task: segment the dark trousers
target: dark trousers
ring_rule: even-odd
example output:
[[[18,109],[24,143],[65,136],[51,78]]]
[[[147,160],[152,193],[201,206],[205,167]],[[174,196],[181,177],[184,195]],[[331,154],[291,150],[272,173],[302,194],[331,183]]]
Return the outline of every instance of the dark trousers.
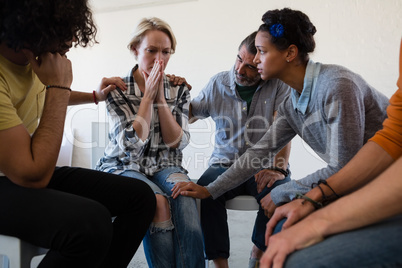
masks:
[[[261,199],[267,195],[276,186],[290,181],[290,177],[287,177],[283,180],[274,182],[276,183],[270,188],[266,188],[260,193],[257,192],[257,185],[253,176],[243,184],[227,192],[216,199],[209,198],[201,200],[201,224],[204,236],[205,252],[207,259],[211,260],[219,258],[229,258],[230,245],[229,240],[229,231],[227,221],[227,212],[225,206],[226,201],[234,198],[239,195],[249,195],[254,196],[259,204]],[[265,215],[263,210],[260,205],[255,222],[252,237],[252,242],[260,249],[264,251],[266,249],[265,242],[265,232],[268,219]],[[229,168],[218,164],[216,164],[209,167],[200,178],[197,183],[200,185],[205,186],[217,179],[218,176],[225,172]]]
[[[127,267],[143,238],[154,215],[156,203],[153,191],[142,181],[129,179],[124,177],[87,169],[63,167],[56,168],[52,178],[47,188],[41,189],[24,188],[14,184],[7,177],[0,177],[0,233],[5,235],[14,236],[38,246],[50,249],[38,267],[117,267]],[[111,217],[116,217],[112,223]]]

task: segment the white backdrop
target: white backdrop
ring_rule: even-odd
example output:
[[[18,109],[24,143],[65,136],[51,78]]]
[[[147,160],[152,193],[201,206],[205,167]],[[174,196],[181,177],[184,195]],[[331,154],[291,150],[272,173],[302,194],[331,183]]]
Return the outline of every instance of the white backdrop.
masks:
[[[245,36],[257,29],[261,22],[262,15],[269,9],[288,7],[301,10],[308,15],[317,28],[316,41],[317,47],[311,58],[316,61],[343,65],[363,76],[369,83],[389,97],[396,89],[396,83],[398,76],[398,63],[399,47],[402,34],[402,0],[283,0],[279,1],[267,0],[197,0],[189,2],[106,12],[95,13],[94,17],[98,27],[98,39],[100,43],[92,47],[72,49],[67,56],[73,61],[74,76],[73,89],[90,92],[98,86],[102,77],[125,75],[135,63],[134,58],[127,48],[127,43],[136,24],[142,17],[157,16],[165,20],[171,25],[178,41],[176,52],[171,58],[165,72],[185,77],[193,87],[191,93],[193,97],[197,95],[213,74],[228,69],[234,64],[239,43]],[[76,136],[73,163],[76,166],[90,167],[90,147],[96,145],[91,141],[90,121],[105,121],[106,115],[104,104],[69,107],[65,129],[68,134],[74,128]],[[196,180],[206,167],[213,146],[214,126],[210,120],[204,120],[191,125],[192,141],[185,150],[184,166],[188,169],[192,178]],[[322,162],[296,137],[293,141],[290,161],[294,179],[298,179],[323,166]],[[96,8],[97,0],[92,0],[93,4]]]

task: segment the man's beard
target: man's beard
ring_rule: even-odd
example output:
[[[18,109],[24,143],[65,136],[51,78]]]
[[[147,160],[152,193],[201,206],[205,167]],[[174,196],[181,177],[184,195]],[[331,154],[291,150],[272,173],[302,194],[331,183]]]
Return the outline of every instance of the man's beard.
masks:
[[[245,76],[242,76],[238,74],[239,73],[235,71],[235,77],[236,83],[240,85],[241,86],[253,86],[258,84],[261,79],[259,75],[255,76],[254,78],[250,78]],[[238,77],[239,76],[242,78],[244,78],[240,81]]]

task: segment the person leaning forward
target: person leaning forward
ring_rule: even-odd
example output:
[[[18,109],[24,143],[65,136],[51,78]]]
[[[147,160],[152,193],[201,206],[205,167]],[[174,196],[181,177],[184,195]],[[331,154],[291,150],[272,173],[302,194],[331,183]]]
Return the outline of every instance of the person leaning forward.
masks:
[[[287,85],[276,79],[262,80],[253,60],[257,51],[254,43],[256,32],[253,32],[242,41],[239,47],[235,63],[232,70],[221,72],[211,78],[209,82],[203,89],[198,96],[191,101],[190,111],[191,121],[210,117],[214,120],[218,133],[215,137],[215,146],[209,162],[209,167],[198,180],[197,184],[205,186],[214,181],[223,173],[249,148],[260,140],[274,120],[278,106],[289,95],[290,89]],[[227,267],[229,255],[229,232],[225,202],[239,195],[251,195],[259,202],[264,197],[275,187],[290,180],[288,165],[290,143],[273,158],[273,162],[253,176],[249,176],[248,180],[233,189],[226,192],[217,199],[201,199],[201,220],[204,236],[206,257],[213,260],[216,267]],[[256,218],[252,238],[254,243],[250,259],[250,267],[254,267],[257,259],[259,259],[265,249],[264,237],[265,229],[268,219],[260,205]],[[253,160],[248,163],[255,163]]]
[[[135,180],[127,180],[119,176],[87,169],[66,167],[55,167],[62,139],[67,106],[75,104],[103,101],[108,93],[117,86],[124,88],[124,84],[120,78],[103,79],[99,88],[92,93],[76,92],[70,89],[72,81],[72,65],[65,55],[74,44],[85,46],[95,41],[96,30],[87,1],[80,0],[64,1],[60,0],[48,1],[29,0],[21,1],[7,1],[1,1],[0,16],[0,212],[2,216],[0,223],[0,234],[17,237],[34,245],[50,249],[40,263],[38,267],[127,267],[142,240],[155,212],[155,197],[150,187],[143,182]],[[115,217],[113,224],[110,217]]]

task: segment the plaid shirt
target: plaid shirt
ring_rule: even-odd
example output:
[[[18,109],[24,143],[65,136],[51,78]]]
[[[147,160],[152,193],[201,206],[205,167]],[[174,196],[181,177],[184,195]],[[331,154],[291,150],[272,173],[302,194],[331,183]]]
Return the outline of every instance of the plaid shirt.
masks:
[[[143,95],[134,79],[133,74],[138,67],[137,64],[124,79],[128,89],[124,92],[119,89],[110,92],[106,101],[106,105],[110,122],[109,139],[110,141],[105,150],[104,156],[98,161],[96,168],[98,170],[118,174],[126,170],[135,170],[149,176],[162,169],[171,166],[181,166],[182,160],[182,150],[186,147],[189,142],[190,138],[188,127],[188,116],[190,100],[190,94],[188,88],[184,85],[172,87],[166,77],[164,77],[164,88],[166,101],[176,121],[183,128],[183,134],[178,148],[170,148],[163,142],[158,113],[158,106],[154,104],[149,136],[144,142],[138,137],[132,125],[138,112]]]

